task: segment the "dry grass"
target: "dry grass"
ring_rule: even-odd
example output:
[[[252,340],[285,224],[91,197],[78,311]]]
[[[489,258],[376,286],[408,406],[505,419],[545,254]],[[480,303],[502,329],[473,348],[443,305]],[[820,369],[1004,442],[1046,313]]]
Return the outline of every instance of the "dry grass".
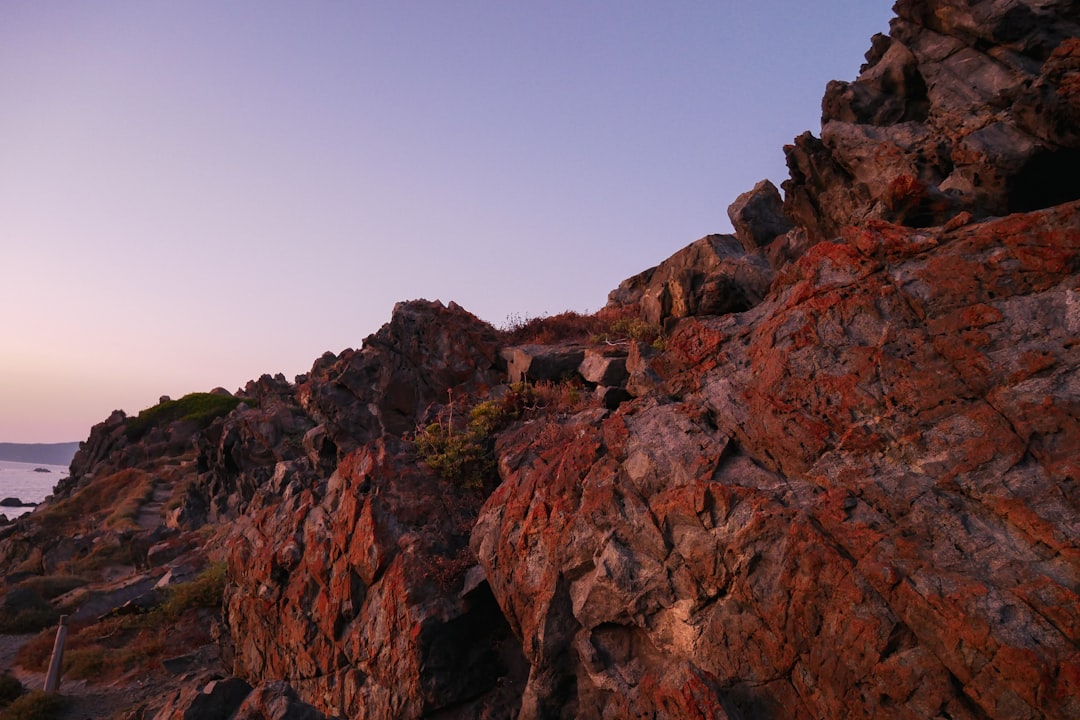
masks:
[[[604,308],[592,314],[585,314],[574,311],[566,311],[555,315],[530,318],[512,315],[501,329],[508,344],[554,344],[562,342],[588,342],[593,338],[608,333],[614,323],[639,316],[636,307]]]
[[[138,508],[152,497],[153,481],[148,473],[135,469],[126,469],[94,480],[71,496],[52,505],[40,514],[40,521],[44,527],[56,532],[73,532],[80,527],[102,523],[114,529],[122,529],[131,525],[138,514]]]
[[[642,320],[638,306],[606,307],[590,315],[569,311],[552,316],[529,318],[511,315],[501,330],[508,345],[532,344],[549,345],[565,342],[600,343],[616,344],[637,340],[658,346],[664,341],[662,327]]]
[[[211,642],[206,613],[220,610],[226,577],[224,562],[209,565],[195,580],[172,587],[166,599],[159,608],[146,614],[115,617],[91,623],[73,623],[69,625],[67,647],[64,656],[63,675],[72,679],[90,679],[101,682],[117,679],[132,671],[158,668],[163,657],[179,654]],[[44,672],[49,662],[55,636],[55,628],[48,628],[30,640],[18,653],[17,662],[26,669]]]

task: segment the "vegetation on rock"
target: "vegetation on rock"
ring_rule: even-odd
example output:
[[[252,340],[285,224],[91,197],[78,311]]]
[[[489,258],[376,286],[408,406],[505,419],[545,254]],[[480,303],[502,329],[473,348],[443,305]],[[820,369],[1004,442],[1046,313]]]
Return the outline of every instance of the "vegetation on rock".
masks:
[[[204,427],[216,418],[226,414],[242,403],[253,403],[251,399],[215,393],[191,393],[177,400],[167,400],[142,411],[138,415],[127,420],[125,430],[129,440],[137,441],[153,428],[179,421],[192,422]]]

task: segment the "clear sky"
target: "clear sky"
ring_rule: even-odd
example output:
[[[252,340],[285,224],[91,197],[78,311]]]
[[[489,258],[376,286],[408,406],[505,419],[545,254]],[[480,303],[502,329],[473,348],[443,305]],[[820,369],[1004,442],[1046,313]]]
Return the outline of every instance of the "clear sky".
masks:
[[[762,178],[786,179],[782,147],[804,130],[820,130],[820,99],[828,79],[855,79],[873,33],[887,31],[890,0],[721,0],[389,1],[188,0],[177,2],[0,1],[0,442],[54,442],[85,439],[91,426],[119,407],[132,414],[168,395],[240,386],[264,373],[303,374],[323,351],[355,347],[388,320],[395,301],[418,298],[453,300],[497,326],[510,317],[597,310],[617,284],[707,233],[730,231],[726,206]]]

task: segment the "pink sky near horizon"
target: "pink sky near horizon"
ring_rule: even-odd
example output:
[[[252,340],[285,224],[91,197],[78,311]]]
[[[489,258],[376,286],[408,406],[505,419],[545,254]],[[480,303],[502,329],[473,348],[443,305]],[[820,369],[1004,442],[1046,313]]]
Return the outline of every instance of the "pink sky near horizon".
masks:
[[[264,373],[302,374],[322,352],[354,347],[389,319],[394,302],[421,297],[457,302],[497,326],[510,317],[598,309],[616,285],[707,233],[730,231],[726,206],[762,178],[786,179],[782,147],[804,130],[819,131],[820,99],[828,79],[855,79],[873,33],[887,31],[891,2],[734,2],[376,3],[315,2],[149,3],[106,1],[10,3],[0,6],[0,416],[0,442],[79,441],[115,408],[134,414],[166,394],[175,397],[220,386],[233,390]]]

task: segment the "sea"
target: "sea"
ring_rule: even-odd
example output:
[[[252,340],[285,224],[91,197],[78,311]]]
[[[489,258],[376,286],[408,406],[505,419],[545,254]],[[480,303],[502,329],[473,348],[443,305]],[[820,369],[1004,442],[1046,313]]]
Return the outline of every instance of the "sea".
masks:
[[[0,460],[0,500],[11,497],[27,502],[38,503],[51,494],[54,486],[69,474],[67,466],[6,461]],[[32,510],[34,508],[0,507],[0,513],[12,519]],[[39,470],[49,470],[44,472]]]

